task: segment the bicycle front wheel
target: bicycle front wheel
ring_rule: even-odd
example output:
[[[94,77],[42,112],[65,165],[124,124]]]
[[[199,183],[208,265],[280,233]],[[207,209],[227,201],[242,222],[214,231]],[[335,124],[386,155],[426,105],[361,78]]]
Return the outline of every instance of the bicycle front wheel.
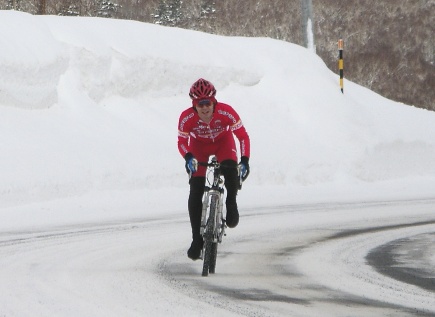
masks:
[[[210,269],[210,265],[212,260],[212,256],[213,242],[209,241],[205,241],[205,247],[203,263],[203,267],[202,276],[208,276],[209,271]]]
[[[210,257],[209,269],[209,273],[215,273],[216,263],[217,255],[217,251],[218,243],[214,242],[211,246]]]
[[[209,217],[207,221],[206,230],[204,237],[205,250],[204,251],[203,267],[202,276],[208,276],[208,273],[214,273],[215,271],[217,252],[217,243],[214,238],[214,234],[216,229],[216,215],[218,204],[218,196],[212,195],[210,203],[210,210]]]

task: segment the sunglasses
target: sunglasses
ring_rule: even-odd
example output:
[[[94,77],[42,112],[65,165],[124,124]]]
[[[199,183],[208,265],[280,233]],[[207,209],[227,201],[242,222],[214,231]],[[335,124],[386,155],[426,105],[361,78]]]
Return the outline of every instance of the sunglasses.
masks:
[[[208,107],[212,105],[212,101],[208,99],[203,99],[205,100],[201,100],[197,103],[196,107],[202,108],[204,107]]]

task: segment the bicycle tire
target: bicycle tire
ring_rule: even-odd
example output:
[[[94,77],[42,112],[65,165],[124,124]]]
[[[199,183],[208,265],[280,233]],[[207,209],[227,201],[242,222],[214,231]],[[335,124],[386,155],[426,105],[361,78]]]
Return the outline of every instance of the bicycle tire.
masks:
[[[210,273],[214,274],[215,272],[217,256],[217,252],[218,244],[219,243],[213,242],[211,248],[210,260],[209,267],[209,273]]]
[[[212,246],[217,243],[213,243],[216,222],[215,219],[217,203],[217,197],[213,195],[210,202],[209,217],[207,221],[206,229],[206,233],[204,237],[205,249],[204,253],[203,266],[202,276],[207,276],[210,271],[210,266],[212,269],[212,273],[214,273],[216,262],[216,257],[215,252],[217,252],[217,247]]]
[[[205,247],[203,263],[203,267],[202,276],[208,276],[210,265],[211,256],[212,246],[212,242],[209,241],[205,241]]]

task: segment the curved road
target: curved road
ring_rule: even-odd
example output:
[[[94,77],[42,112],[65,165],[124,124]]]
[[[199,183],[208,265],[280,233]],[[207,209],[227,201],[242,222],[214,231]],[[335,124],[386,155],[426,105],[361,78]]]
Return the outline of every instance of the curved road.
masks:
[[[180,214],[158,218],[95,225],[89,224],[67,228],[52,228],[38,232],[13,232],[0,234],[0,316],[223,316],[435,316],[434,278],[435,200],[418,200],[414,201],[294,205],[244,210],[239,227],[227,231],[227,236],[219,247],[216,274],[201,278],[202,262],[189,260],[184,254],[189,243],[187,215]]]

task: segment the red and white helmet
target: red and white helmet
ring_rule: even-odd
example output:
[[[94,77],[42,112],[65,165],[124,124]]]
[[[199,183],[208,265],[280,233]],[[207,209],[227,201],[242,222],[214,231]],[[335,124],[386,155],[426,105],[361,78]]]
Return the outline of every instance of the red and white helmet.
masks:
[[[208,99],[212,99],[213,101],[215,94],[216,96],[216,90],[213,84],[210,82],[204,79],[200,78],[191,86],[189,94],[192,100]]]

